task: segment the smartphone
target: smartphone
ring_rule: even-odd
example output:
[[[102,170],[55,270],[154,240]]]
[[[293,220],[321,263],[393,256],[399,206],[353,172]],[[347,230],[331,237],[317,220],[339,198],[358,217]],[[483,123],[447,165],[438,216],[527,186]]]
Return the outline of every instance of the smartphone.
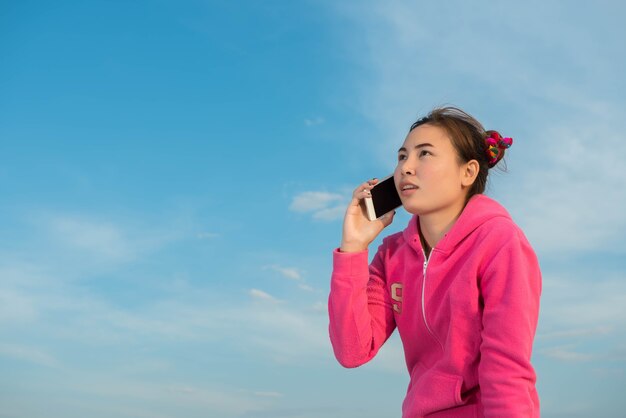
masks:
[[[364,204],[368,219],[371,221],[375,220],[401,206],[402,204],[395,185],[393,175],[390,175],[377,183],[371,190],[371,197],[364,198],[362,202]]]

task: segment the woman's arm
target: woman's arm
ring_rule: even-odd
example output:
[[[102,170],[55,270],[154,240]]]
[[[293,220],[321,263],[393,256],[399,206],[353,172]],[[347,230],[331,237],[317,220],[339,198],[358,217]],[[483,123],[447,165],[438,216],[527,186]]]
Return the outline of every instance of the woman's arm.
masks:
[[[395,328],[395,323],[390,298],[385,285],[383,260],[384,248],[383,244],[368,269],[368,251],[363,251],[355,253],[343,253],[335,249],[333,256],[333,271],[331,279],[331,289],[328,303],[330,323],[329,328],[330,338],[336,358],[344,367],[357,367],[371,360],[391,334]]]
[[[479,381],[485,417],[539,417],[539,401],[535,387],[536,375],[530,362],[533,341],[538,321],[539,303],[541,288],[541,274],[535,253],[521,231],[515,230],[497,251],[493,253],[480,281],[481,291],[484,303],[481,354],[479,369]]]
[[[360,202],[364,198],[370,196],[370,191],[378,181],[375,179],[362,184],[354,190],[352,199],[348,207],[344,218],[342,240],[340,249],[335,250],[333,256],[333,269],[329,299],[330,338],[337,359],[344,367],[356,367],[370,360],[393,331],[395,324],[385,288],[383,250],[384,242],[368,269],[368,247],[381,231],[393,221],[394,212],[374,221],[368,221]]]

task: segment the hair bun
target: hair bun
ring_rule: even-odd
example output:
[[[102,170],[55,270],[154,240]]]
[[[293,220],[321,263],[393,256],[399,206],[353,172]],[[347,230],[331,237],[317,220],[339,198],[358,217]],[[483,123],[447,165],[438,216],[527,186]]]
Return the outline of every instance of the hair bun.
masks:
[[[487,160],[489,168],[494,167],[503,157],[506,149],[508,149],[513,144],[513,139],[509,137],[502,137],[499,132],[495,131],[487,131],[487,137],[485,138],[486,152]]]

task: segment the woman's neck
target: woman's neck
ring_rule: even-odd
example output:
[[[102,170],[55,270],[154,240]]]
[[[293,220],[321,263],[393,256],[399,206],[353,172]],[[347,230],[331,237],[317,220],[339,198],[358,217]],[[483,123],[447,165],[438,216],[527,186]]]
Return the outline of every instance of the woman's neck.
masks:
[[[435,247],[440,241],[450,230],[460,215],[465,205],[452,208],[444,213],[440,212],[436,212],[429,214],[419,216],[419,223],[418,227],[425,252],[428,255],[431,249]]]

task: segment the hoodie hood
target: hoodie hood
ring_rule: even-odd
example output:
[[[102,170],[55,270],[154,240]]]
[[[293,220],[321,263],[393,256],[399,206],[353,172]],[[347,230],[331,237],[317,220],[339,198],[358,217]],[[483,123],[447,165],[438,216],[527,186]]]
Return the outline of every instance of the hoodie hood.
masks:
[[[482,225],[496,218],[512,219],[504,207],[494,200],[482,194],[477,194],[470,199],[452,227],[436,246],[437,251],[447,254],[454,250],[456,246],[475,230]],[[422,251],[418,228],[419,222],[419,216],[414,215],[409,222],[408,226],[403,232],[403,236],[406,242],[419,252]]]

